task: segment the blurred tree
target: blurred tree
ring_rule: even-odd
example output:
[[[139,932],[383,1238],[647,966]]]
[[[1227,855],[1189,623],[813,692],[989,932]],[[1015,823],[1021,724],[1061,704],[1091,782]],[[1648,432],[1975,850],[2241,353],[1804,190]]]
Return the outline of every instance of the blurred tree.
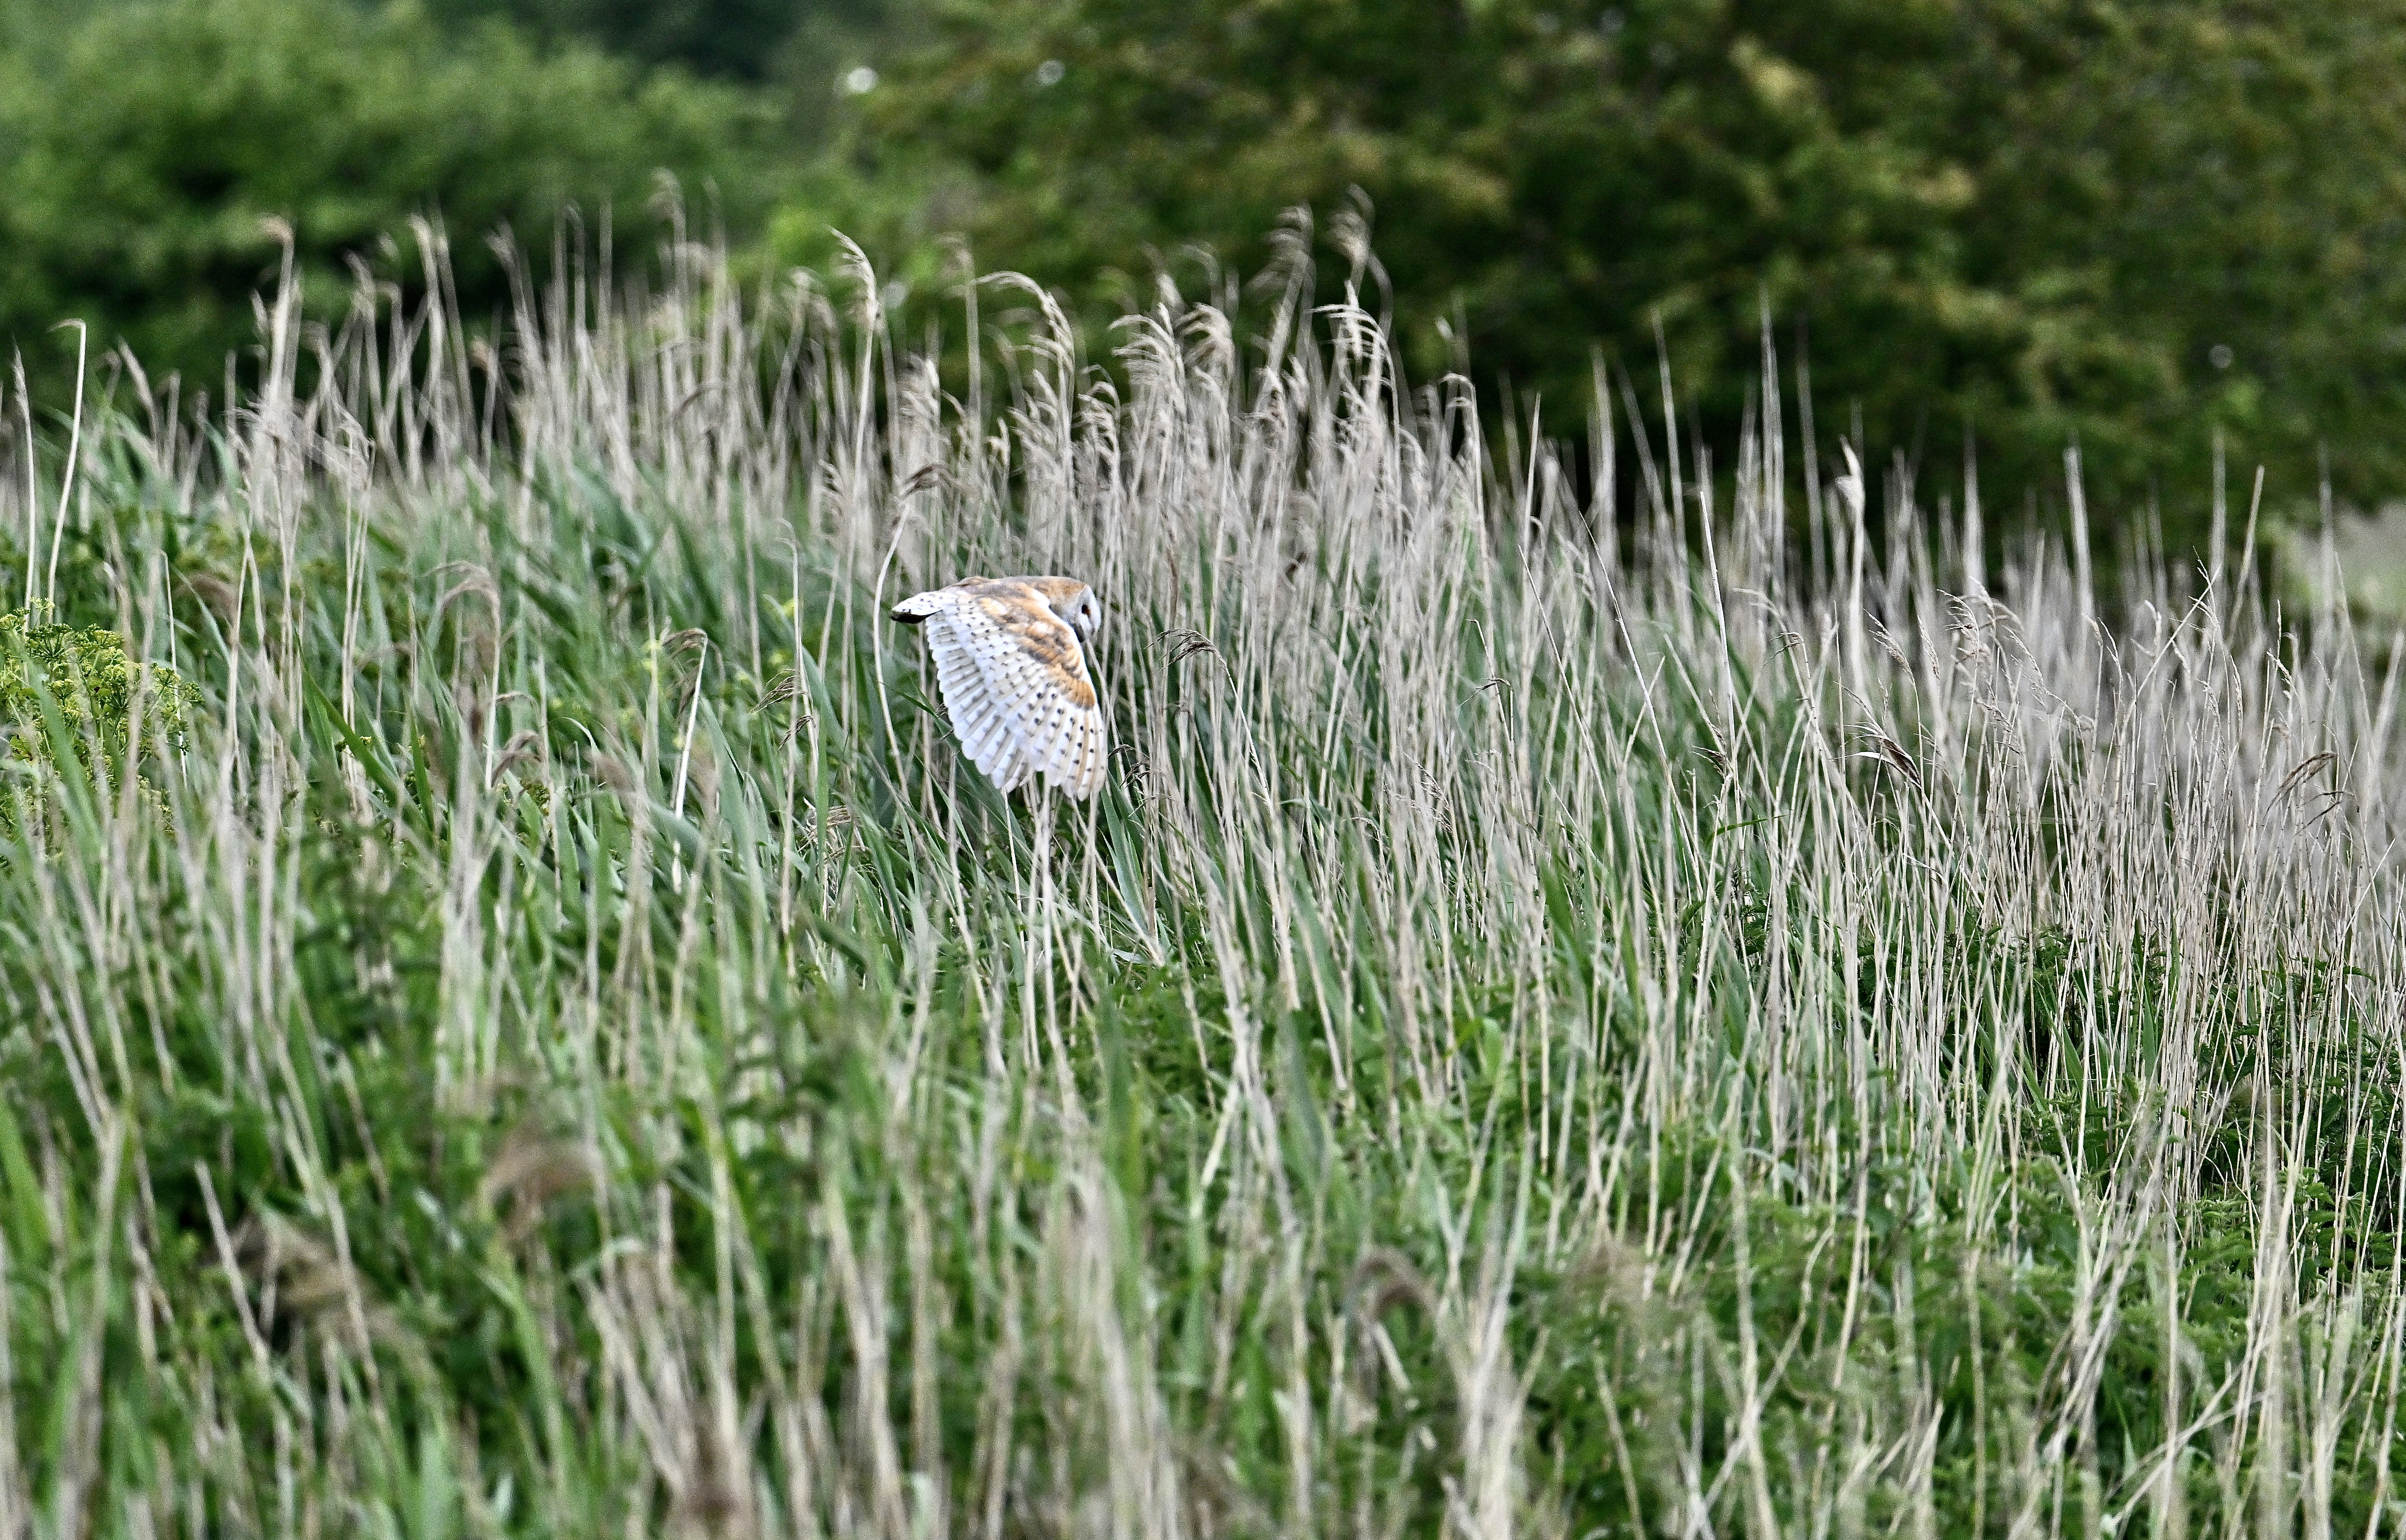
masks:
[[[858,92],[898,47],[927,40],[931,0],[425,0],[433,15],[454,26],[492,19],[505,20],[544,42],[581,41],[649,66],[672,65],[704,76],[766,87],[773,92],[790,134],[800,143],[816,145],[828,138],[841,99]]]
[[[877,0],[841,0],[832,7],[801,0],[428,0],[432,13],[454,23],[500,17],[549,42],[573,37],[649,64],[676,64],[701,73],[757,80],[768,74],[804,11],[829,8],[850,11],[874,8]]]
[[[1592,344],[1650,375],[1657,318],[1707,433],[1732,433],[1742,412],[1767,302],[1792,363],[1803,333],[1825,425],[1860,410],[1875,463],[1891,448],[1952,462],[1968,424],[1998,482],[2059,486],[2061,448],[2077,434],[2101,501],[2143,499],[2169,473],[2198,485],[2212,432],[2226,430],[2237,456],[2272,459],[2284,490],[2311,496],[2321,445],[2344,494],[2405,491],[2406,271],[2384,261],[2406,199],[2406,0],[981,0],[948,12],[946,41],[876,92],[868,163],[934,152],[969,174],[976,200],[958,219],[984,262],[1011,264],[1097,299],[1107,266],[1136,274],[1191,241],[1252,265],[1284,207],[1340,208],[1353,187],[1368,193],[1402,330],[1423,378],[1466,345],[1480,376],[1543,391],[1559,414],[1586,398]]]
[[[250,294],[274,277],[280,252],[267,231],[270,217],[290,222],[315,296],[331,305],[350,290],[346,258],[361,256],[390,278],[415,281],[417,262],[391,247],[416,215],[439,219],[452,234],[461,304],[473,317],[505,299],[504,276],[483,237],[505,223],[542,246],[567,202],[639,217],[664,167],[696,198],[714,188],[739,219],[757,209],[758,111],[727,90],[640,72],[582,46],[537,54],[512,30],[484,25],[465,49],[415,9],[366,11],[343,0],[136,0],[0,53],[0,346],[14,342],[36,366],[62,350],[46,332],[63,316],[89,320],[95,347],[126,337],[151,369],[181,368],[214,385],[227,353],[255,341]]]

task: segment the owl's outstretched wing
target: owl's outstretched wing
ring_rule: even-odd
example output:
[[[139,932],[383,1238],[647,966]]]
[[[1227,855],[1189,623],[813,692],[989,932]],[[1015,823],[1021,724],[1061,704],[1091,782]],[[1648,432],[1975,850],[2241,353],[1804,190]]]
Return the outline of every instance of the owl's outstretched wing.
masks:
[[[1090,797],[1101,783],[1105,760],[1105,720],[1075,634],[1035,594],[962,593],[942,606],[929,606],[924,619],[942,696],[965,755],[1006,793],[1040,773],[1054,789],[1076,798]]]
[[[968,643],[944,614],[928,616],[927,629],[941,693],[964,753],[1001,791],[1008,792],[1025,783],[1033,770],[1019,751],[1015,735],[1006,730],[1002,715]]]

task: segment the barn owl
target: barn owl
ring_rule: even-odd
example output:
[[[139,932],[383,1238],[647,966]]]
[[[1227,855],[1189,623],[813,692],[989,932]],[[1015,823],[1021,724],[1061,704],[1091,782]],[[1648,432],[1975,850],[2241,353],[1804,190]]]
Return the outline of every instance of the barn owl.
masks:
[[[1052,788],[1083,799],[1100,787],[1105,763],[1105,719],[1083,651],[1100,623],[1099,606],[1088,585],[1061,575],[998,578],[973,577],[904,600],[890,612],[899,622],[926,626],[943,701],[966,756],[1007,794],[1040,772]]]

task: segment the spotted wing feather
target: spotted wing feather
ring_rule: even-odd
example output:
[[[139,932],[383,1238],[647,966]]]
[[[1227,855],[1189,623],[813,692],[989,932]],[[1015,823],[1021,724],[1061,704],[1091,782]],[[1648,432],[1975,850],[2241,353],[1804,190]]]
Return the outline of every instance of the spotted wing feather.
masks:
[[[1105,758],[1103,715],[1075,635],[1035,594],[966,592],[927,618],[940,687],[965,754],[1003,791],[1012,790],[1040,773],[1054,788],[1077,798],[1090,796],[1100,784]]]
[[[953,606],[968,587],[988,581],[981,578],[970,578],[948,587],[918,593],[898,602],[889,613],[894,619],[911,625],[922,624]]]
[[[1026,781],[1031,770],[975,657],[972,643],[963,637],[949,614],[940,613],[927,616],[927,632],[940,688],[964,755],[1001,790],[1010,792]]]

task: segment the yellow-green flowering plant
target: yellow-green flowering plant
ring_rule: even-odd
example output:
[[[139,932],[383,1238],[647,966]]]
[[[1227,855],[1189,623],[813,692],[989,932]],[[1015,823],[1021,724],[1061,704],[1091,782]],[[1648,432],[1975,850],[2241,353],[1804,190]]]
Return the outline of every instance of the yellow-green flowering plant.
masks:
[[[98,627],[78,628],[54,622],[52,605],[38,600],[25,610],[0,615],[0,773],[15,784],[0,796],[0,835],[16,835],[36,787],[65,772],[69,764],[87,787],[115,791],[131,772],[140,799],[163,815],[167,807],[158,786],[142,773],[142,758],[180,745],[193,690],[172,667],[132,659],[117,631]]]

